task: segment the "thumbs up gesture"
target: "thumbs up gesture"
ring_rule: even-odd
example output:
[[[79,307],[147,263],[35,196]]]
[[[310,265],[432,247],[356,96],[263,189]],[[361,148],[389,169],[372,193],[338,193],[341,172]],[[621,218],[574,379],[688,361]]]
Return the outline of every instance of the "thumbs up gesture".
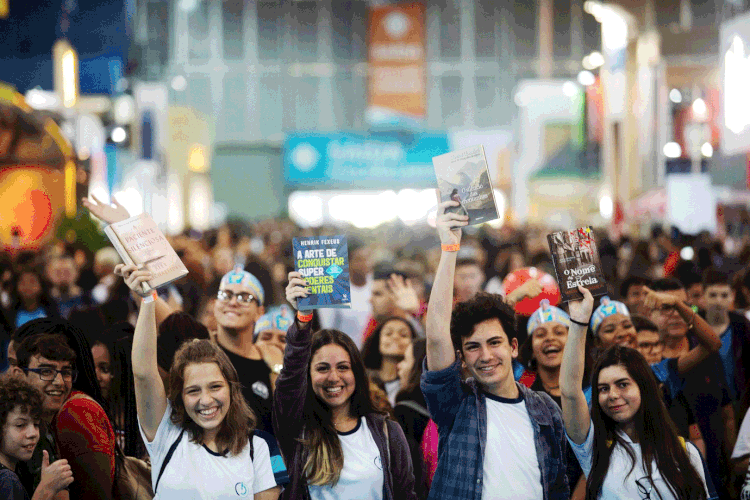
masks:
[[[43,457],[41,471],[41,478],[40,483],[37,489],[47,493],[53,497],[57,492],[66,488],[73,482],[73,476],[71,468],[66,459],[58,460],[50,464],[49,459],[49,455],[47,451],[43,449]],[[37,498],[35,494],[34,498]]]

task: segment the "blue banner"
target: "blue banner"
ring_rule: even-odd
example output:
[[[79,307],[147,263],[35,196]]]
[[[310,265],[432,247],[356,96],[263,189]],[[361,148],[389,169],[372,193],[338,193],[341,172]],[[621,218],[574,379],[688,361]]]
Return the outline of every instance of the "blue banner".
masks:
[[[448,137],[443,133],[416,133],[371,134],[348,132],[326,134],[302,133],[287,133],[284,155],[285,179],[287,184],[295,186],[356,189],[420,187],[436,187],[436,181],[431,158],[449,152]]]

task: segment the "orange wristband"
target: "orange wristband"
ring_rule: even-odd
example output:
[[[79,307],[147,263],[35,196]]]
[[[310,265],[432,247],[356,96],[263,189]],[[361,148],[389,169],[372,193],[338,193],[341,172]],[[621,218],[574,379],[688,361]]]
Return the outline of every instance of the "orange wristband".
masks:
[[[302,311],[298,311],[296,317],[297,315],[297,318],[300,322],[305,323],[310,322],[313,318],[313,313],[311,310],[310,312],[306,314],[301,312]]]
[[[447,252],[457,252],[460,248],[460,244],[442,244],[441,247],[442,251]]]

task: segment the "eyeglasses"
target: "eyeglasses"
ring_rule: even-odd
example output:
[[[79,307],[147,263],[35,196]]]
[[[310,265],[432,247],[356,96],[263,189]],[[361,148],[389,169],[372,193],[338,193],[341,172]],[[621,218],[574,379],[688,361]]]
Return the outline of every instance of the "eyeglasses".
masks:
[[[638,343],[638,347],[639,349],[648,350],[648,351],[663,347],[663,345],[661,341],[657,341],[659,342],[640,342]]]
[[[245,305],[250,305],[254,300],[257,304],[258,301],[253,294],[246,292],[236,293],[236,294],[228,290],[219,290],[217,295],[217,299],[224,302],[230,302],[235,296],[238,304]]]
[[[68,368],[60,370],[44,367],[46,368],[26,368],[25,372],[34,372],[44,381],[52,381],[56,379],[58,373],[62,376],[63,380],[75,382],[79,372],[75,369]]]
[[[654,487],[652,479],[648,476],[645,476],[636,480],[636,484],[638,489],[639,494],[642,500],[651,500],[651,493]]]

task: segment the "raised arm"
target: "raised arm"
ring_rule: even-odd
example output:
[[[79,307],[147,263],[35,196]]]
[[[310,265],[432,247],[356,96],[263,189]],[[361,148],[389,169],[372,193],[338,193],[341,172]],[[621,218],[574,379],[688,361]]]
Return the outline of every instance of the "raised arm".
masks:
[[[155,438],[156,432],[167,408],[167,400],[164,386],[158,370],[157,357],[157,331],[155,315],[156,306],[154,293],[142,301],[135,329],[132,350],[132,367],[134,378],[136,401],[136,407],[139,421],[145,435],[149,442]],[[125,277],[125,281],[132,290],[141,290],[141,283],[152,278],[150,271],[138,271],[135,266],[126,266],[118,265],[116,269],[117,273]]]
[[[718,352],[722,344],[721,340],[708,323],[689,306],[673,295],[661,292],[655,292],[644,286],[645,293],[644,305],[650,309],[676,310],[686,323],[692,326],[699,344],[677,359],[677,367],[679,375],[684,375],[713,353]]]
[[[586,333],[588,324],[593,308],[593,297],[587,289],[579,286],[578,290],[583,294],[583,300],[569,302],[571,322],[567,341],[564,349],[560,374],[561,399],[563,419],[567,433],[572,441],[577,444],[583,443],[588,435],[590,423],[590,414],[582,386],[584,374]],[[593,386],[594,395],[597,388]]]
[[[301,322],[297,316],[288,330],[282,370],[276,382],[276,387],[273,400],[273,411],[272,416],[274,429],[283,454],[289,459],[304,422],[303,417],[304,404],[307,391],[307,375],[310,356],[311,322]],[[286,297],[290,304],[296,309],[298,298],[307,296],[306,282],[298,272],[290,272],[288,276],[289,282],[286,288]]]
[[[453,364],[455,360],[455,353],[450,334],[450,323],[453,305],[453,293],[457,248],[460,244],[462,232],[460,228],[468,224],[468,216],[460,215],[453,213],[445,213],[446,207],[459,206],[457,201],[449,201],[439,204],[436,224],[441,244],[443,248],[430,296],[426,318],[426,326],[427,368],[432,371],[441,370]],[[444,250],[451,245],[455,246],[455,250]]]

